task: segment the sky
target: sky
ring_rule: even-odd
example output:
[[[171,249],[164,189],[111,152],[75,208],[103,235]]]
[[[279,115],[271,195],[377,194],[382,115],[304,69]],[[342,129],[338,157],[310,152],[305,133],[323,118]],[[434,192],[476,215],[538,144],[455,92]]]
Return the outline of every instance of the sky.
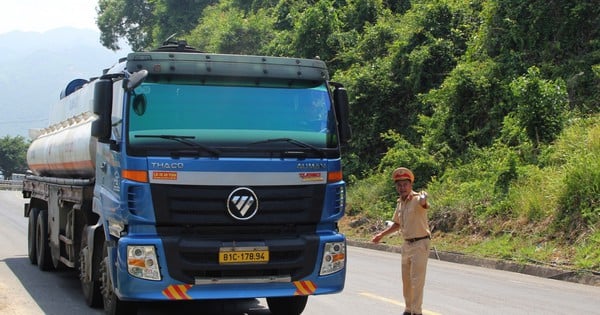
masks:
[[[96,15],[97,0],[4,0],[0,9],[0,34],[16,31],[37,32],[42,33],[54,29],[64,27],[71,27],[98,30],[95,21]]]

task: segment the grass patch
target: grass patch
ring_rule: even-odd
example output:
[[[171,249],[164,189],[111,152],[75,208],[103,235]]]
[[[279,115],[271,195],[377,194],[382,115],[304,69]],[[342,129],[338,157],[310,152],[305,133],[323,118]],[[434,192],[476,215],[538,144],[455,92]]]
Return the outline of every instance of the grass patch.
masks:
[[[596,231],[596,232],[584,241],[581,246],[578,246],[574,259],[575,265],[579,268],[589,270],[600,270],[600,231]]]

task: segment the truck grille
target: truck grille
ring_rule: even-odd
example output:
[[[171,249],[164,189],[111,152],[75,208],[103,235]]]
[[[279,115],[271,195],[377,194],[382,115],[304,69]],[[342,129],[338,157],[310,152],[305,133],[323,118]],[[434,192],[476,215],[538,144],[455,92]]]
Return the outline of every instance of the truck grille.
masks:
[[[324,199],[325,185],[273,186],[250,187],[256,194],[259,204],[258,214],[248,220],[236,220],[227,211],[227,198],[236,187],[224,187],[152,185],[152,199],[154,204],[158,233],[164,245],[170,276],[185,283],[194,283],[194,278],[233,278],[290,276],[292,281],[300,279],[313,272],[317,257],[319,239],[316,233],[316,227],[321,217]],[[246,244],[259,245],[268,247],[270,259],[268,263],[256,264],[220,265],[218,257],[219,248],[233,244],[242,247]]]
[[[227,199],[230,193],[237,187],[223,186],[189,186],[159,185],[153,184],[151,187],[157,225],[179,226],[200,225],[241,225],[240,221],[233,218],[227,211]],[[300,185],[298,186],[268,186],[250,187],[257,195],[259,206],[257,215],[243,224],[253,225],[258,224],[315,224],[319,222],[323,206],[325,185]]]

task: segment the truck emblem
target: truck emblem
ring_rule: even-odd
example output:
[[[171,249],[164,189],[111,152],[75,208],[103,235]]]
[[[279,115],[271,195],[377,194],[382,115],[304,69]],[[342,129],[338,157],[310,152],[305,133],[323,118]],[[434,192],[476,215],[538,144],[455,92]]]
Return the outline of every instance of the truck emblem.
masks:
[[[234,218],[238,220],[243,220],[243,221],[251,219],[257,213],[258,209],[258,199],[255,193],[250,189],[245,187],[241,187],[232,191],[229,196],[227,200],[227,209],[230,215]]]

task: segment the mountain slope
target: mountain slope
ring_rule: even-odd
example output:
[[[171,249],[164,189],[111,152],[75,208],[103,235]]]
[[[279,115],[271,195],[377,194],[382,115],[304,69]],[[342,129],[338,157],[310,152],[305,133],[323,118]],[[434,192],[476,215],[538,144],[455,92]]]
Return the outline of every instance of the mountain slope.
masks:
[[[15,32],[0,34],[0,49],[3,53],[0,59],[0,105],[0,138],[6,135],[13,136],[21,135],[27,138],[29,128],[39,128],[47,126],[50,106],[59,100],[60,93],[71,80],[78,78],[86,79],[99,76],[103,69],[107,68],[116,63],[119,58],[126,56],[127,51],[113,52],[101,46],[99,42],[99,35],[98,31],[69,28],[60,28],[43,33],[25,32]]]

